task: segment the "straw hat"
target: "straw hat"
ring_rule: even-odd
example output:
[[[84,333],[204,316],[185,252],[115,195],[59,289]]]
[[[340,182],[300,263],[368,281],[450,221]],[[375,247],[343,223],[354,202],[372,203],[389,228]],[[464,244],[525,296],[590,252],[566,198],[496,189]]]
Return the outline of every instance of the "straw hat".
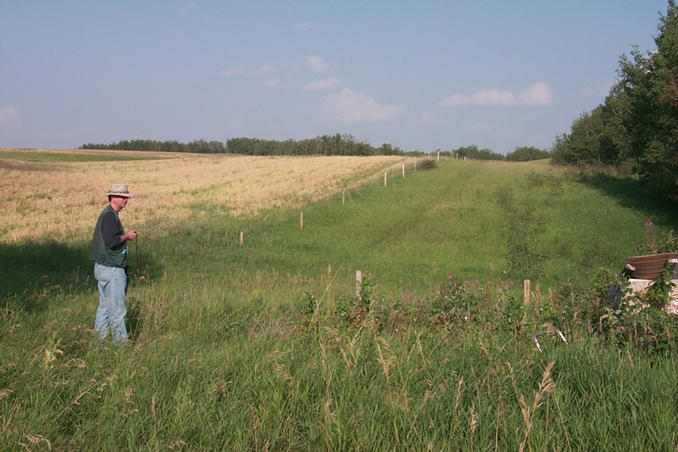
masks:
[[[116,196],[128,198],[132,198],[132,194],[129,192],[127,184],[119,183],[113,183],[110,187],[109,191],[106,196]]]

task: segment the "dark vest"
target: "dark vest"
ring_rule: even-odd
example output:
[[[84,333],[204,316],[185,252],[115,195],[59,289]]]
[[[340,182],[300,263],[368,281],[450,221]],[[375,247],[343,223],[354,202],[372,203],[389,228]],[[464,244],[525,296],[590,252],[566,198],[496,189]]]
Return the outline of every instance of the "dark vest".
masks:
[[[90,259],[104,266],[125,268],[127,259],[127,243],[118,244],[112,248],[106,246],[103,238],[102,225],[104,216],[110,212],[114,212],[119,229],[123,235],[124,232],[118,216],[114,209],[109,205],[104,208],[99,217],[94,231],[90,249]]]

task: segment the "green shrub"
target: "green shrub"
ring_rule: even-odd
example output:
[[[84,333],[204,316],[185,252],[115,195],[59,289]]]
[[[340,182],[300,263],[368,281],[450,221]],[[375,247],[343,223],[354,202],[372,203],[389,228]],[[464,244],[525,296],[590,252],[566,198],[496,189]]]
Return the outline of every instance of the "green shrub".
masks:
[[[428,170],[435,169],[439,166],[438,165],[437,161],[433,159],[427,158],[420,162],[418,168],[424,170]]]

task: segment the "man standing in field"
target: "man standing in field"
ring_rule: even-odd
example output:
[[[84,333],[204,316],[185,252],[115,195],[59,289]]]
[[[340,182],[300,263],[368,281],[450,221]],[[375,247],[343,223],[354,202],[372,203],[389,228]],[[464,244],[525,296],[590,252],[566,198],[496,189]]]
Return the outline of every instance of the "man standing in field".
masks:
[[[95,261],[94,270],[95,277],[98,282],[99,302],[95,319],[95,328],[100,340],[106,339],[111,328],[114,341],[124,344],[128,338],[125,322],[126,310],[125,298],[128,284],[126,270],[128,251],[127,242],[135,240],[137,236],[136,230],[125,233],[117,213],[126,206],[131,195],[126,184],[114,183],[107,194],[109,203],[100,214],[95,228],[90,249],[90,259]]]

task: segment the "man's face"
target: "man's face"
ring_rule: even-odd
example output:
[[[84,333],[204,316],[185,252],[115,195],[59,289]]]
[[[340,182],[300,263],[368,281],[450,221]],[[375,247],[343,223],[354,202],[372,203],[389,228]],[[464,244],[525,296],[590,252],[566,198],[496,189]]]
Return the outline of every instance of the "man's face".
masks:
[[[111,196],[110,203],[113,209],[117,212],[118,212],[124,208],[127,204],[129,198],[116,196]]]

